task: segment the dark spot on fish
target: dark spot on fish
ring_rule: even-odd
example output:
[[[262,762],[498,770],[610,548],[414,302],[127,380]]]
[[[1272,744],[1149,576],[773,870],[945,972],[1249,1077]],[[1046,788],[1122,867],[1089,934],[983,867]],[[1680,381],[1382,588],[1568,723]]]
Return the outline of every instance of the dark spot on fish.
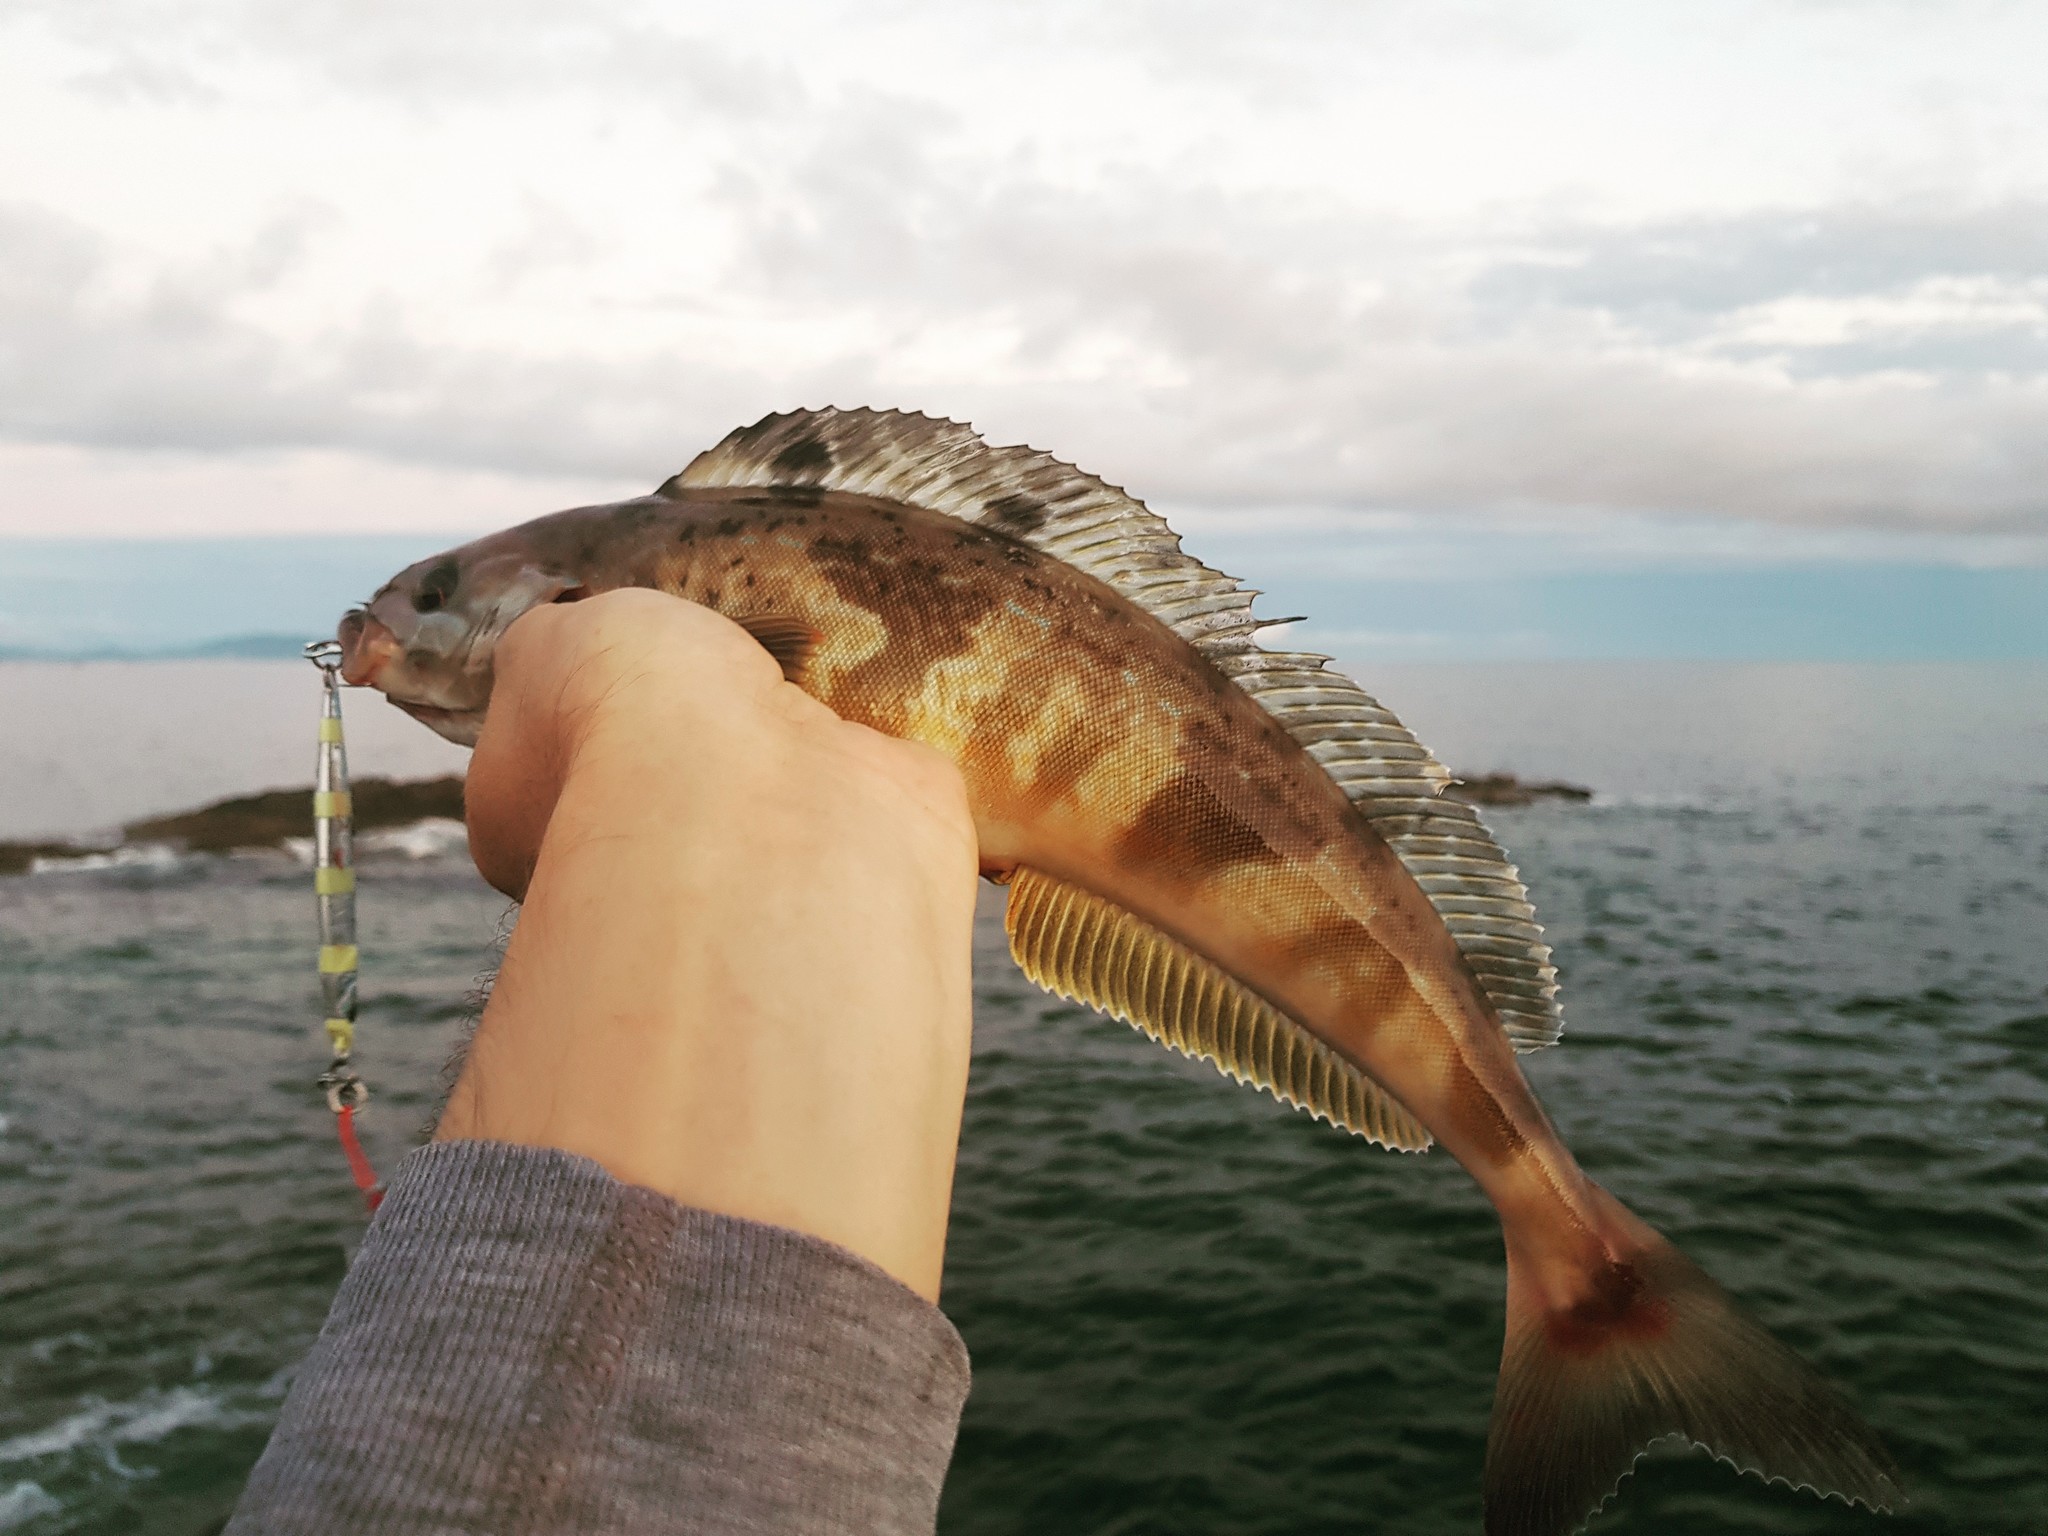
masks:
[[[821,533],[812,540],[811,548],[819,558],[866,566],[869,562],[870,548],[866,541],[855,537]]]
[[[1028,495],[1013,493],[989,500],[984,504],[989,515],[988,525],[1018,538],[1023,538],[1043,526],[1048,515],[1043,504]]]
[[[1320,961],[1361,955],[1372,942],[1370,935],[1355,921],[1346,915],[1320,917],[1307,923],[1290,942],[1288,948],[1296,964],[1305,966]],[[1361,962],[1354,968],[1360,976],[1371,976],[1373,968]]]
[[[1118,842],[1118,853],[1136,868],[1161,868],[1182,877],[1202,877],[1238,864],[1272,862],[1278,857],[1256,830],[1222,801],[1202,779],[1183,770],[1150,797]]]
[[[1027,815],[1040,814],[1047,808],[1072,796],[1088,773],[1119,743],[1120,734],[1104,715],[1083,723],[1068,724],[1038,755],[1031,782],[1020,790],[1018,810]]]
[[[721,537],[730,537],[738,533],[745,525],[744,520],[736,517],[728,517],[720,520],[715,527],[715,533]]]
[[[460,579],[460,565],[451,555],[435,563],[422,577],[413,597],[413,605],[418,613],[430,613],[441,609],[455,593]]]
[[[685,524],[677,531],[677,542],[686,544],[694,542],[697,532],[697,526],[693,524]]]
[[[786,504],[810,507],[818,506],[823,500],[825,492],[817,485],[779,485],[772,488],[771,493],[776,499]]]
[[[865,723],[900,733],[900,701],[920,687],[931,663],[967,653],[976,645],[976,629],[1006,598],[999,582],[972,578],[955,555],[949,534],[956,523],[920,525],[908,543],[878,551],[865,510],[850,516],[837,515],[837,507],[806,546],[817,576],[845,601],[881,615],[890,639],[878,654],[837,676],[829,703],[858,711]]]
[[[825,443],[814,437],[804,437],[790,444],[778,453],[773,462],[773,469],[780,474],[815,478],[832,467],[833,461],[831,451]]]
[[[727,568],[728,570],[740,568],[744,563],[745,559],[744,555],[734,555],[729,559]]]
[[[1002,551],[1002,558],[1010,565],[1014,567],[1028,566],[1032,564],[1033,558],[1031,551],[1020,545],[1008,545]]]
[[[1671,1321],[1668,1307],[1650,1287],[1640,1269],[1633,1263],[1608,1260],[1591,1272],[1589,1291],[1568,1307],[1549,1312],[1544,1328],[1552,1345],[1565,1353],[1585,1356],[1622,1339],[1660,1336]]]

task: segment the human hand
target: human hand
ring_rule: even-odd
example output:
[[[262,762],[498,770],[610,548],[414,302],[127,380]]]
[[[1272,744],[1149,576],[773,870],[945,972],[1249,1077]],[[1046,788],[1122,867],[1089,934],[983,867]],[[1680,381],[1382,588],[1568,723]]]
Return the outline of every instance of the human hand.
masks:
[[[937,1296],[970,1038],[969,956],[978,849],[959,774],[939,753],[842,720],[793,685],[745,631],[710,610],[648,590],[627,590],[524,614],[498,642],[493,698],[464,792],[472,852],[487,880],[525,905],[437,1137],[484,1138],[569,1150],[686,1204],[803,1230],[856,1251],[929,1298]]]

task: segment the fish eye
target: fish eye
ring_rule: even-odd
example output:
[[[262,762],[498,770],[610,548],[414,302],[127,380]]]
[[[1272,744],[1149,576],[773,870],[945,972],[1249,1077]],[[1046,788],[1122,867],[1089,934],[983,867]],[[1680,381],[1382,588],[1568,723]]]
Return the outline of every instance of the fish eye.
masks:
[[[429,613],[442,609],[453,594],[459,581],[459,568],[453,559],[439,561],[421,580],[419,587],[413,598],[413,605],[418,613]]]

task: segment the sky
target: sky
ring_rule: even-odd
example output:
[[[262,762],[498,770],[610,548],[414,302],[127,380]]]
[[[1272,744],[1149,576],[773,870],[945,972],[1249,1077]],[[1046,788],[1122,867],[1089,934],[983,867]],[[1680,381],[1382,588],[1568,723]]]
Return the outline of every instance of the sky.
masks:
[[[135,632],[234,634],[304,626],[282,596],[329,603],[339,537],[358,553],[433,548],[549,509],[646,491],[735,426],[795,405],[903,405],[1052,451],[1140,494],[1218,563],[1388,654],[2008,654],[2048,655],[2048,355],[2048,8],[1989,0],[1698,0],[1683,7],[1545,0],[1030,0],[761,0],[744,7],[577,0],[0,0],[0,646],[132,645]],[[186,558],[183,606],[54,603],[64,581],[150,582],[169,542],[269,539],[268,554]]]

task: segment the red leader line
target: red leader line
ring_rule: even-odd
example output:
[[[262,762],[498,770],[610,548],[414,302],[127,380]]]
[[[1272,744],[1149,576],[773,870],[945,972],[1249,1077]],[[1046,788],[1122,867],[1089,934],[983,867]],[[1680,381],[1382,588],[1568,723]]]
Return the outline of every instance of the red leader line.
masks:
[[[360,1144],[353,1122],[354,1106],[343,1105],[337,1112],[337,1126],[340,1139],[355,1183],[363,1195],[367,1211],[374,1214],[380,1204],[385,1192]]]

